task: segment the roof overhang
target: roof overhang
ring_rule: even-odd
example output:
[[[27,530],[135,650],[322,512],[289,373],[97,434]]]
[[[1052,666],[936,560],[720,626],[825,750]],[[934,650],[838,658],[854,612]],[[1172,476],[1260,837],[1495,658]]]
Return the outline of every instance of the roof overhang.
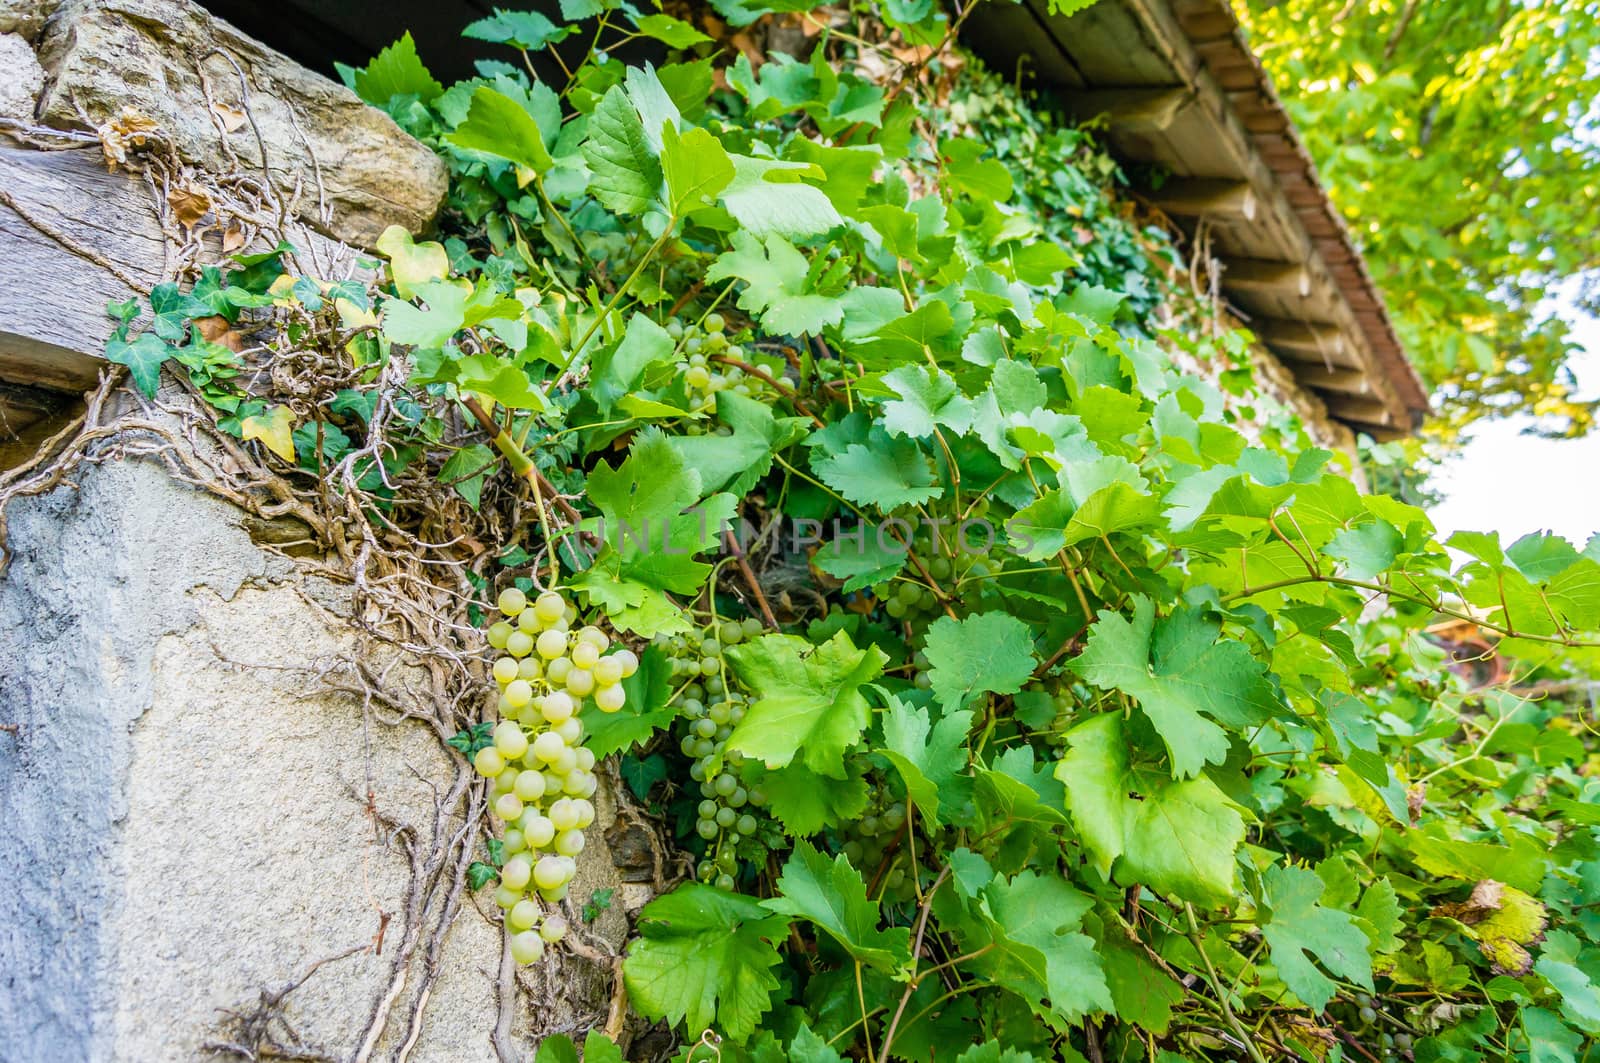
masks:
[[[1382,440],[1408,434],[1427,411],[1427,395],[1401,347],[1377,287],[1226,0],[1103,0],[1072,16],[1050,15],[1047,0],[1023,0],[1017,4],[987,4],[969,20],[963,35],[967,44],[999,71],[1032,74],[1077,120],[1103,120],[1107,146],[1121,162],[1149,164],[1168,175],[1160,184],[1135,190],[1193,238],[1203,232],[1226,299],[1257,337],[1343,423]]]

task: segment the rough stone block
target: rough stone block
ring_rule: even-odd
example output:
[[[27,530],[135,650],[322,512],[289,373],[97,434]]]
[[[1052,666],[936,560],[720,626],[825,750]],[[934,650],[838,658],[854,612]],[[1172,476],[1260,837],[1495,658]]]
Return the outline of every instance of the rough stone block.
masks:
[[[349,90],[249,38],[188,0],[68,0],[49,17],[37,50],[48,79],[39,112],[44,123],[66,128],[95,128],[131,106],[156,121],[188,160],[216,173],[268,170],[275,186],[288,195],[298,189],[297,211],[303,220],[337,238],[368,247],[390,223],[418,232],[430,224],[446,191],[444,164],[428,149],[401,131],[387,115],[364,104]]]
[[[5,71],[5,76],[0,78],[0,117],[29,122],[33,119],[36,100],[43,87],[43,72],[28,42],[15,33],[0,33],[0,70]]]

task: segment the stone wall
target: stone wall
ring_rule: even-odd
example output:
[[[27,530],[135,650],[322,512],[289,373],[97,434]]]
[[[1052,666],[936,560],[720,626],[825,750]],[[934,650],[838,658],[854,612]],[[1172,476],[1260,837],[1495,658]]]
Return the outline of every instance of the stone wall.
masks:
[[[391,980],[412,873],[405,842],[383,824],[411,823],[425,842],[434,825],[436,793],[448,790],[458,765],[422,723],[389,726],[364,713],[361,699],[320,691],[314,673],[321,662],[355,653],[340,588],[253,544],[234,508],[180,484],[156,463],[131,460],[88,466],[52,495],[17,502],[10,511],[12,563],[0,586],[0,721],[16,728],[0,734],[0,999],[0,1061],[197,1059],[204,1044],[237,1037],[226,1011],[245,1012],[329,955],[360,949],[320,970],[285,1000],[285,1014],[303,1043],[348,1059]],[[492,1060],[501,938],[491,906],[467,893],[448,926],[412,1060]],[[606,1008],[610,971],[605,962],[569,953],[552,967],[533,972],[530,989],[557,987],[555,1009],[516,1012],[513,1033],[520,1042]],[[574,912],[596,888],[616,889],[615,904],[586,929],[595,949],[618,949],[648,890],[623,881],[605,839],[615,811],[606,788],[574,891]],[[403,1016],[429,959],[419,947],[381,1047],[385,1056],[407,1037]],[[459,831],[463,805],[446,803],[440,830]]]

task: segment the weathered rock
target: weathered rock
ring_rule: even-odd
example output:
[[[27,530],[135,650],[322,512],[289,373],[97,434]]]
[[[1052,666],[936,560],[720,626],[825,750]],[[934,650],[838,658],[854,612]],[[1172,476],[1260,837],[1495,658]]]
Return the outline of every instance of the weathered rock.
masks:
[[[36,101],[43,87],[43,72],[28,42],[15,33],[0,33],[0,70],[5,70],[5,76],[0,78],[0,118],[9,118],[24,121],[32,121]]]
[[[39,114],[46,123],[67,128],[97,127],[131,106],[155,120],[188,160],[216,173],[266,170],[284,195],[298,193],[297,212],[308,224],[354,244],[369,246],[390,223],[415,231],[428,227],[446,191],[445,167],[431,151],[401,131],[387,115],[362,103],[352,92],[248,38],[188,0],[68,0],[51,15],[39,43],[39,57],[48,79]]]
[[[411,873],[405,847],[368,815],[367,792],[383,818],[415,824],[426,841],[434,813],[435,785],[445,792],[456,769],[434,734],[419,724],[391,726],[364,719],[359,699],[317,692],[305,669],[352,651],[348,630],[307,603],[308,597],[337,605],[341,592],[253,545],[234,509],[176,483],[154,463],[128,462],[83,468],[70,486],[10,509],[13,563],[0,584],[0,723],[18,725],[0,739],[0,1060],[197,1060],[205,1043],[237,1036],[223,1011],[246,1012],[324,957],[375,941],[383,913],[391,914],[381,954],[365,949],[322,968],[284,1001],[285,1015],[302,1042],[347,1059],[390,981]],[[491,1061],[501,936],[486,894],[466,896],[445,937],[411,1060]],[[549,1008],[520,1010],[512,1029],[521,1041],[604,1008],[607,966],[568,955],[528,971],[529,984],[557,998]],[[603,795],[573,894],[578,906],[597,888],[617,889],[619,903],[581,934],[602,952],[620,946],[638,887],[623,887],[604,842],[612,804]],[[422,981],[426,949],[418,948],[379,1051],[385,1059],[408,1037],[403,1019]]]
[[[56,6],[58,0],[0,0],[0,33],[13,33],[30,42],[36,40],[50,11]]]

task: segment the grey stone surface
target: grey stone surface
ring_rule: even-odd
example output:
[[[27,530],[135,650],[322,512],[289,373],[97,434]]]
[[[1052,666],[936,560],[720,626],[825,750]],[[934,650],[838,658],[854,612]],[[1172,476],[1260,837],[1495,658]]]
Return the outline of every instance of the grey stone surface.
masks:
[[[36,100],[43,87],[43,72],[28,42],[16,33],[0,32],[0,70],[5,72],[0,78],[0,117],[28,122],[33,120]]]
[[[54,9],[59,0],[0,0],[0,32],[16,34],[30,42],[36,40],[50,11]]]
[[[47,78],[39,113],[48,124],[73,128],[100,125],[131,106],[156,121],[189,160],[217,174],[242,168],[259,173],[264,161],[275,186],[286,193],[299,188],[298,212],[302,220],[350,243],[368,247],[390,223],[418,232],[429,225],[445,194],[445,170],[433,152],[402,132],[386,114],[365,105],[347,89],[247,37],[188,0],[68,0],[50,15],[37,50]]]
[[[0,1062],[205,1059],[204,1043],[224,1035],[223,1010],[253,1008],[261,989],[281,986],[324,957],[374,940],[382,911],[392,914],[382,954],[363,951],[325,967],[289,998],[287,1016],[305,1042],[347,1059],[389,979],[409,877],[407,857],[365,813],[367,788],[384,815],[426,827],[454,766],[422,725],[392,727],[364,720],[359,701],[310,691],[305,669],[354,649],[345,625],[307,603],[336,585],[312,587],[291,562],[263,553],[240,528],[241,513],[173,481],[157,465],[127,462],[83,468],[52,495],[19,501],[10,510],[12,565],[0,582],[0,722],[19,726],[0,738]],[[491,1061],[500,935],[487,892],[464,900],[443,944],[439,969],[410,1060]],[[604,968],[568,954],[524,976],[542,1004],[518,1011],[512,1028],[521,1044],[605,1006]],[[591,930],[606,946],[619,947],[644,887],[622,884],[605,841],[612,805],[603,793],[573,895],[578,905],[596,888],[618,888],[617,903]],[[408,1034],[402,1021],[422,979],[424,950],[419,949],[376,1058],[390,1058]]]
[[[117,873],[117,826],[128,818],[127,773],[135,750],[131,730],[152,701],[154,651],[162,638],[197,623],[191,586],[206,585],[231,598],[246,580],[268,575],[268,562],[242,534],[226,536],[225,506],[176,491],[159,468],[117,464],[89,471],[71,488],[14,507],[10,539],[14,559],[0,586],[0,707],[18,732],[0,735],[0,803],[7,829],[0,837],[0,1058],[10,1061],[108,1057],[112,1041],[113,989],[103,975],[113,955],[112,931],[121,888]]]

